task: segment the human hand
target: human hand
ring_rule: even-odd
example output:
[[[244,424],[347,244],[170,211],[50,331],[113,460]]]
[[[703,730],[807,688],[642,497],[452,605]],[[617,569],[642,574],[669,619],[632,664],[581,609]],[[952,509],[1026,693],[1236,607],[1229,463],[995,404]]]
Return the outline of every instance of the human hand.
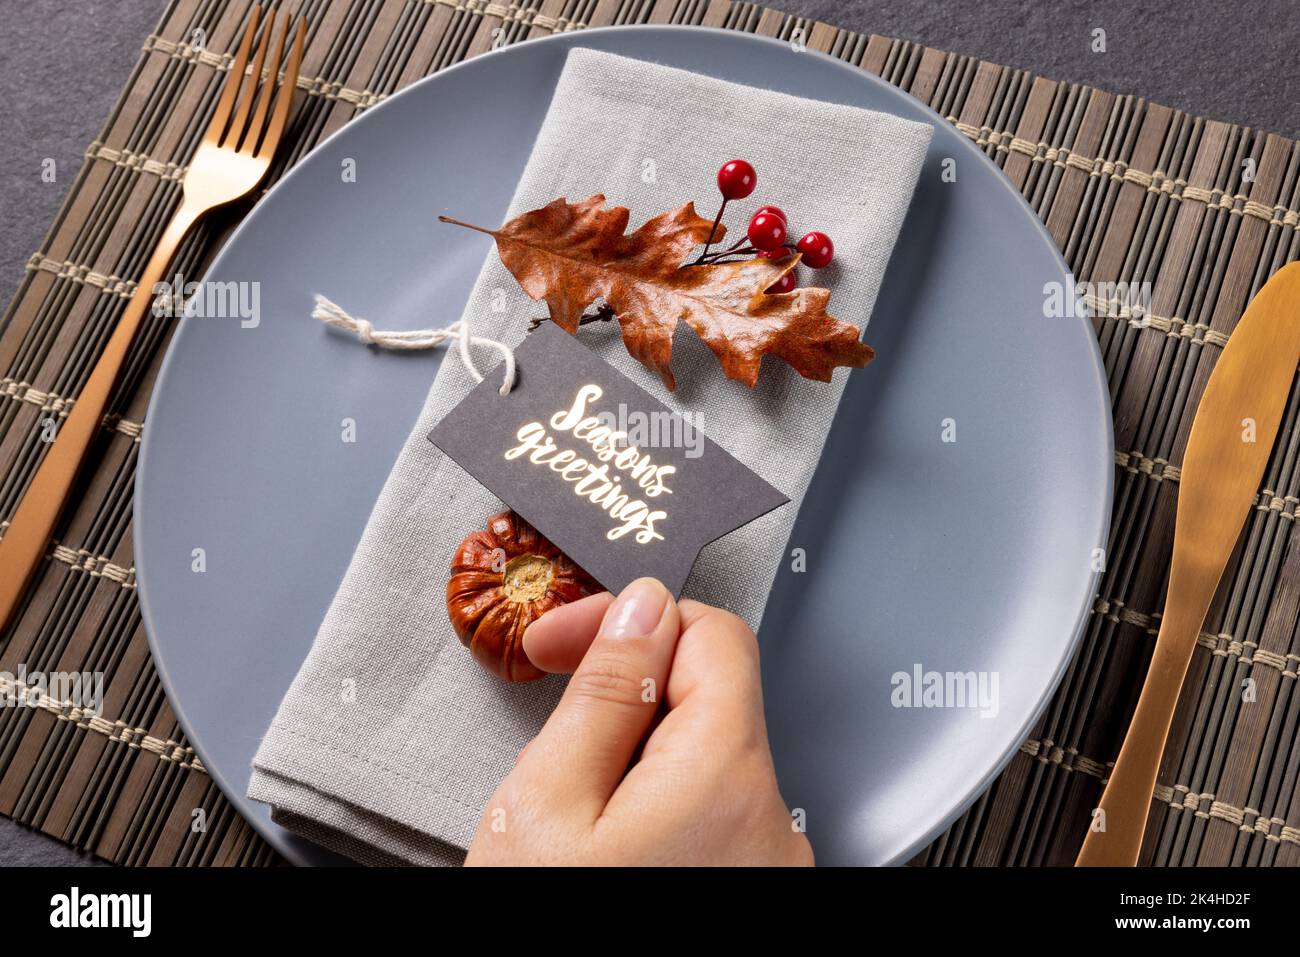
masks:
[[[559,705],[489,801],[467,856],[466,865],[812,865],[812,848],[779,794],[763,717],[757,641],[750,629],[736,616],[693,600],[674,602],[662,583],[640,578],[615,598],[606,592],[553,610],[532,624],[523,638],[528,656],[543,671],[573,673]]]

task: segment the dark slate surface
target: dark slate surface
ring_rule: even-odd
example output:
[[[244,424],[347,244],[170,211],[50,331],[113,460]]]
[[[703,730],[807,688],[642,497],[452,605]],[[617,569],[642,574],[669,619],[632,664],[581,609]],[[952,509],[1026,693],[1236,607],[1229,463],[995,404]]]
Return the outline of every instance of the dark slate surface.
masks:
[[[1293,137],[1300,134],[1300,72],[1292,69],[1300,26],[1283,0],[1148,0],[1138,3],[1127,0],[877,0],[773,0],[774,7],[856,30],[907,39],[1119,93],[1133,93],[1198,115],[1259,127]],[[36,251],[80,165],[85,146],[96,137],[134,63],[143,38],[153,29],[164,7],[162,0],[134,0],[130,3],[4,0],[0,36],[0,87],[5,95],[0,117],[0,210],[6,227],[0,233],[0,293],[7,301],[20,281],[27,258]],[[0,865],[86,863],[86,858],[53,840],[0,818]],[[56,161],[56,182],[44,182],[40,174],[46,157]],[[1106,31],[1106,53],[1091,51],[1094,29]]]

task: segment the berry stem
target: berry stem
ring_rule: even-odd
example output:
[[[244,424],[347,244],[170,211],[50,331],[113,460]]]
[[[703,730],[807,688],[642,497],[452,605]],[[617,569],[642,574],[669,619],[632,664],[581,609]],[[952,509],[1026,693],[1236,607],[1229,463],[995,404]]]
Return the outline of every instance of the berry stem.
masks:
[[[755,254],[759,251],[751,246],[740,248],[733,246],[732,248],[718,251],[707,257],[702,254],[700,258],[688,265],[715,264],[725,261],[742,261],[740,260],[725,260],[724,257],[733,256],[738,256],[743,257],[749,255]]]
[[[696,263],[702,262],[714,240],[719,225],[729,201],[729,199],[724,196],[714,220],[709,236],[705,244],[704,249]]]
[[[584,314],[579,321],[579,326],[602,321],[610,321],[616,318],[615,311],[606,303],[593,312]],[[544,321],[550,321],[550,316],[530,320],[528,331],[536,330]]]

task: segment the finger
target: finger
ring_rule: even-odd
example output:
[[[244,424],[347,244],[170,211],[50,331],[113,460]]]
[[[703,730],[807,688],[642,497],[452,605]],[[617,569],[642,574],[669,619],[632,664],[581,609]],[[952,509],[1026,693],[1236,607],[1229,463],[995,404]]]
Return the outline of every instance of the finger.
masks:
[[[733,614],[689,599],[678,602],[681,631],[664,697],[667,710],[658,726],[647,739],[639,762],[629,770],[605,808],[603,820],[627,823],[637,830],[644,830],[649,807],[664,808],[664,781],[673,781],[679,809],[719,790],[718,769],[748,768],[761,776],[773,793],[777,793],[763,713],[758,644],[748,624]]]
[[[754,633],[742,619],[732,613],[689,599],[679,601],[681,633],[669,682],[665,690],[665,701],[670,711],[690,701],[705,703],[722,718],[742,712],[756,714],[762,720],[761,676],[758,645]]]
[[[521,761],[521,770],[557,784],[557,791],[571,811],[577,804],[593,821],[600,815],[654,718],[662,689],[667,681],[679,632],[679,618],[676,604],[661,582],[644,578],[629,584],[608,608],[596,636],[568,684],[561,701]]]
[[[609,592],[603,592],[550,610],[528,626],[523,637],[524,651],[531,662],[544,671],[555,673],[571,673],[575,671],[594,639],[606,612],[615,599]]]

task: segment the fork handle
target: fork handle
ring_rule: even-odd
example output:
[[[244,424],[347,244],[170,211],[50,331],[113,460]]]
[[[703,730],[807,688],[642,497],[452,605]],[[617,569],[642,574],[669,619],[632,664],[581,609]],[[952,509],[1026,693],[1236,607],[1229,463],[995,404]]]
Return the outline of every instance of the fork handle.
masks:
[[[1118,757],[1106,784],[1099,807],[1105,817],[1095,816],[1077,858],[1076,866],[1135,866],[1138,861],[1162,756],[1193,649],[1210,603],[1208,596],[1203,602],[1167,600],[1155,647],[1139,700]],[[1104,821],[1105,830],[1095,830]],[[1207,592],[1212,596],[1213,582]]]
[[[10,624],[39,565],[87,451],[100,428],[111,393],[127,357],[132,342],[154,298],[153,288],[162,278],[176,250],[203,210],[183,201],[164,232],[108,342],[65,420],[57,429],[56,438],[29,485],[0,542],[0,632]]]

